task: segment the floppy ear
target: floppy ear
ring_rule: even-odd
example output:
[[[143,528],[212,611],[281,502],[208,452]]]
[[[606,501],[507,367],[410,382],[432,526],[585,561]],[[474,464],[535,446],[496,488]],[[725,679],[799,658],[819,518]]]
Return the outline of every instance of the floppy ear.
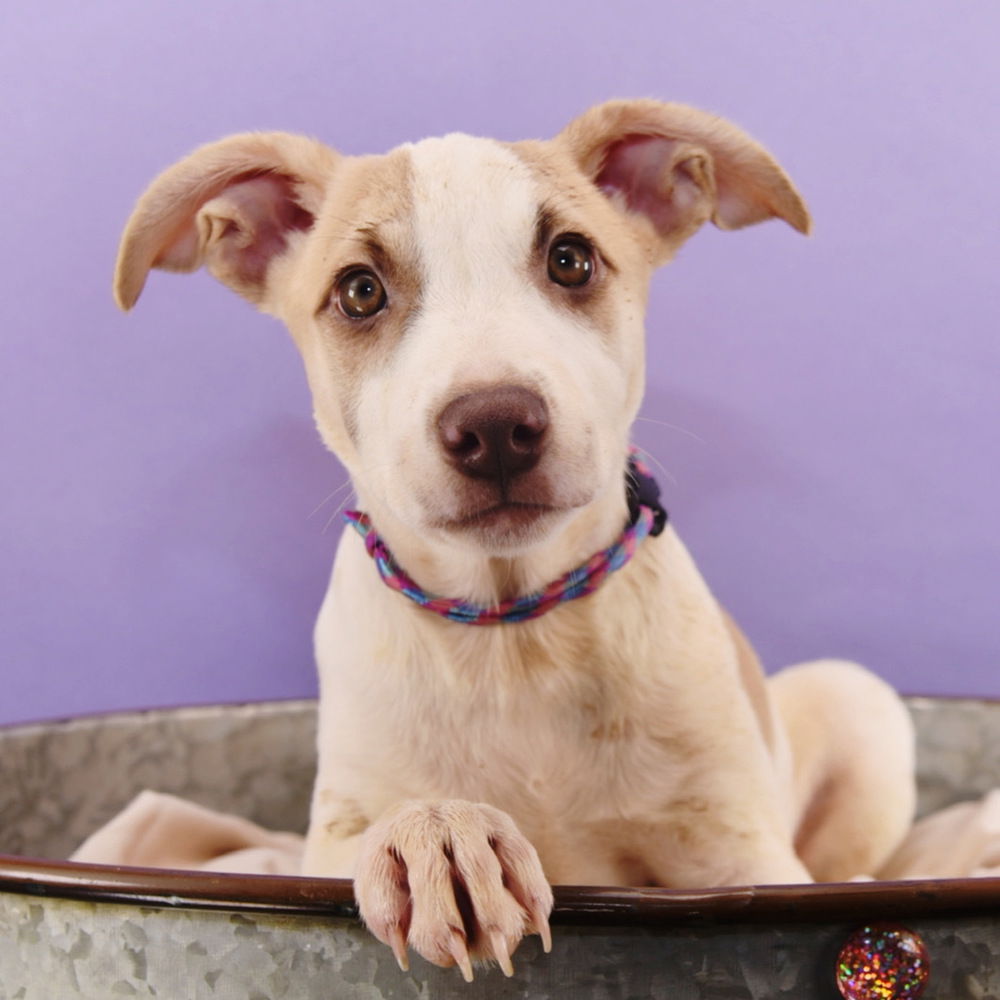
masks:
[[[121,242],[114,281],[114,295],[119,306],[126,311],[136,303],[151,268],[190,273],[205,264],[215,277],[258,305],[265,297],[269,266],[287,247],[290,234],[311,228],[338,157],[332,149],[312,139],[284,133],[251,133],[234,136],[202,147],[158,176],[139,200],[127,224]]]
[[[709,219],[721,229],[736,229],[777,216],[802,233],[809,233],[810,219],[806,206],[786,174],[767,151],[737,127],[717,117],[684,105],[645,100],[609,102],[592,108],[571,123],[555,140],[564,144],[585,174],[620,208],[637,220],[651,226],[667,254]]]

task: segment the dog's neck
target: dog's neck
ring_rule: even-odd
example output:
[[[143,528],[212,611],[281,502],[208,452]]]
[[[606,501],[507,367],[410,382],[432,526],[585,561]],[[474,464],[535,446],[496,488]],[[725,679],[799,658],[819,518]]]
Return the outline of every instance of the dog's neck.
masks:
[[[625,488],[612,488],[603,496],[568,517],[568,521],[540,542],[510,556],[491,555],[453,540],[430,540],[414,532],[376,504],[365,505],[369,513],[351,512],[346,516],[360,532],[386,583],[418,603],[454,620],[484,624],[534,617],[561,601],[589,593],[631,558],[637,544],[649,534],[660,534],[667,514],[659,504],[659,491],[647,468],[632,454]],[[524,601],[544,591],[546,597],[540,606],[535,602],[525,614]],[[503,605],[517,604],[504,613]]]

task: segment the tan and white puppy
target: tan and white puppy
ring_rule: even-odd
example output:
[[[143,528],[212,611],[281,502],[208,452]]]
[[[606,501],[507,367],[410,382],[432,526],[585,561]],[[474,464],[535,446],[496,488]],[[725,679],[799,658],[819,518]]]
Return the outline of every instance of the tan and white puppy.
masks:
[[[706,221],[729,230],[776,217],[807,233],[810,217],[794,186],[767,152],[733,125],[685,106],[622,100],[588,110],[552,141],[508,144],[460,135],[430,139],[375,157],[345,158],[319,142],[283,133],[238,135],[204,147],[160,175],[141,199],[124,234],[114,288],[121,307],[132,308],[151,268],[188,272],[201,267],[287,325],[305,361],[319,432],[349,471],[361,507],[407,573],[427,592],[486,605],[539,590],[619,538],[628,517],[624,481],[629,437],[644,385],[644,307],[651,273]],[[797,668],[765,683],[750,649],[713,598],[677,536],[668,527],[591,596],[567,602],[532,622],[476,627],[441,619],[384,586],[355,531],[344,532],[315,635],[321,682],[319,763],[304,869],[314,875],[353,876],[363,918],[405,965],[408,945],[433,962],[471,972],[470,958],[494,958],[509,972],[510,956],[524,933],[539,932],[548,946],[549,882],[684,887],[838,879],[875,871],[907,828],[913,808],[912,739],[907,715],[887,686],[856,666],[829,662]]]

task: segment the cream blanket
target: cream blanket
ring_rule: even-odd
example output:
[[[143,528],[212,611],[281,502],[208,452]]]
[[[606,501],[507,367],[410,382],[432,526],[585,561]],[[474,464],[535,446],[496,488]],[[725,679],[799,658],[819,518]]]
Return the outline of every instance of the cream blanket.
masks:
[[[245,819],[217,812],[174,796],[147,790],[139,794],[125,809],[87,839],[71,857],[72,861],[101,864],[252,874],[296,875],[300,873],[304,839],[296,834],[271,832]]]
[[[271,832],[247,820],[220,813],[167,794],[145,790],[111,821],[88,838],[70,860],[101,864],[253,874],[299,875],[304,841],[298,834]],[[877,873],[858,873],[858,878],[908,879],[1000,876],[1000,788],[975,801],[953,805],[918,821],[891,859]]]

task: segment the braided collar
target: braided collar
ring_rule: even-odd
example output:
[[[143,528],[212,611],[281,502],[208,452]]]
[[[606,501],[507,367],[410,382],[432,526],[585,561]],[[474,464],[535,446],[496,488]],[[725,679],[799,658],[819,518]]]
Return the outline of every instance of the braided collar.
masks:
[[[639,543],[646,537],[660,535],[667,521],[667,513],[659,501],[659,487],[633,447],[629,455],[626,481],[629,521],[619,539],[608,548],[598,551],[583,564],[560,577],[541,590],[531,594],[506,600],[496,605],[484,606],[457,599],[443,598],[428,594],[395,562],[387,546],[374,530],[368,515],[356,510],[346,511],[344,517],[361,535],[384,583],[405,596],[422,608],[452,621],[473,625],[486,625],[519,622],[538,617],[560,603],[588,595],[596,590],[611,573],[621,568],[632,558]]]

